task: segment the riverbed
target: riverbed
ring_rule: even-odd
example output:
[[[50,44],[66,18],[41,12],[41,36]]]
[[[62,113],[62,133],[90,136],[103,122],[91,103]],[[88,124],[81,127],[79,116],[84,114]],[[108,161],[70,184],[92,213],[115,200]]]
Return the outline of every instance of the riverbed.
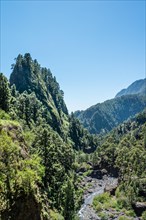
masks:
[[[99,220],[100,218],[97,213],[96,213],[92,207],[93,198],[97,195],[102,194],[104,191],[106,185],[111,185],[111,186],[117,183],[117,179],[112,177],[108,177],[106,176],[102,178],[104,179],[100,179],[92,178],[90,180],[90,186],[88,190],[84,192],[84,201],[82,205],[80,211],[79,209],[78,215],[80,220]]]

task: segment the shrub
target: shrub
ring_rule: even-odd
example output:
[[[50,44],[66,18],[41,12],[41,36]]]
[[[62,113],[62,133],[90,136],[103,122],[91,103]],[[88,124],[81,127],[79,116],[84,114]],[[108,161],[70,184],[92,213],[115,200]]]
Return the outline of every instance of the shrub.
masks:
[[[146,220],[146,211],[144,211],[142,215],[142,220]]]
[[[50,209],[50,214],[51,220],[63,220],[64,219],[62,215],[61,216],[58,212],[51,210]]]
[[[127,210],[129,211],[125,211],[125,213],[126,215],[131,217],[135,217],[135,213],[134,210]]]
[[[104,212],[100,212],[99,215],[99,216],[101,219],[102,220],[108,220],[109,218],[108,214]]]
[[[99,202],[103,204],[104,203],[109,201],[110,199],[110,194],[107,192],[104,193],[99,195],[95,197],[93,202],[95,201],[96,204]],[[93,204],[94,204],[95,203],[93,203]]]
[[[122,196],[118,198],[117,201],[118,206],[120,209],[125,208],[127,209],[129,207],[129,203],[126,197]]]
[[[10,116],[4,111],[0,109],[0,119],[10,120]]]
[[[95,206],[96,211],[99,212],[102,210],[102,205],[103,204],[99,203]]]
[[[117,219],[120,220],[128,220],[130,219],[125,216],[121,216]]]

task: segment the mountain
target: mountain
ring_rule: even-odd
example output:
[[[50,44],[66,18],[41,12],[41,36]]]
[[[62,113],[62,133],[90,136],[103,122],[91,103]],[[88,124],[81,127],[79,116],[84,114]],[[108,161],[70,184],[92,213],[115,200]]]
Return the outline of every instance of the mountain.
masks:
[[[15,85],[16,89],[20,94],[24,92],[24,91],[30,94],[34,93],[36,97],[42,104],[45,108],[48,119],[47,119],[51,126],[52,127],[60,133],[62,132],[64,124],[65,116],[65,115],[69,115],[68,114],[67,108],[64,102],[63,96],[63,92],[60,88],[58,82],[57,82],[55,77],[53,77],[51,72],[49,69],[41,67],[37,60],[32,60],[31,55],[27,53],[23,56],[19,54],[16,60],[16,64],[13,66],[13,70],[10,76],[10,85]],[[64,120],[61,120],[61,117],[64,118]]]
[[[134,82],[129,86],[125,89],[123,89],[119,92],[117,93],[115,97],[119,97],[125,95],[138,94],[142,93],[140,94],[146,94],[146,78],[144,79],[138,80]]]
[[[79,119],[83,126],[89,130],[89,132],[95,134],[106,133],[111,130],[119,124],[126,120],[130,117],[134,116],[137,113],[143,110],[146,104],[145,103],[145,97],[137,95],[129,95],[125,96],[119,97],[109,100],[108,100],[100,104],[100,103],[91,107],[84,111],[79,111],[75,112],[75,116]]]
[[[84,129],[80,122],[75,118],[73,114],[70,116],[64,101],[63,92],[60,88],[59,84],[49,69],[41,67],[37,60],[33,60],[30,54],[26,53],[25,55],[18,55],[15,64],[12,65],[12,71],[9,82],[4,75],[0,72],[0,219],[5,220],[50,220],[48,219],[72,220],[75,218],[75,214],[81,202],[81,194],[80,189],[76,186],[78,180],[75,172],[77,164],[76,159],[80,151],[85,152],[95,151],[97,147],[97,138]]]
[[[110,201],[111,209],[115,214],[120,210],[129,216],[133,216],[132,205],[137,209],[136,204],[141,205],[144,212],[146,193],[145,166],[146,154],[145,156],[146,140],[145,134],[146,116],[146,111],[139,114],[133,119],[120,125],[108,134],[104,136],[91,135],[81,124],[79,120],[75,118],[74,114],[69,115],[63,97],[63,92],[60,88],[59,84],[49,69],[43,67],[28,54],[17,56],[15,64],[12,65],[12,73],[9,80],[0,72],[0,220],[54,220],[58,219],[63,220],[76,220],[79,216],[76,215],[83,201],[83,193],[90,189],[91,178],[87,178],[94,173],[96,167],[100,168],[99,173],[105,174],[105,171],[109,172],[107,175],[113,174],[114,169],[118,172],[119,182],[119,186],[114,197]],[[144,97],[139,95],[127,95],[96,105],[89,109],[87,116],[93,116],[96,109],[97,122],[99,132],[106,127],[109,130],[121,121],[144,108],[145,102]],[[146,212],[140,213],[136,210],[136,215],[142,216],[142,220]],[[103,204],[98,204],[97,209],[103,210]],[[105,211],[109,206],[107,198],[105,204]],[[111,214],[106,220],[112,218]],[[75,113],[80,117],[80,112]],[[102,213],[102,218],[105,218],[104,213]],[[119,217],[126,219],[124,215]],[[87,179],[87,184],[83,180]],[[96,123],[94,127],[96,130]]]
[[[13,70],[10,76],[10,82],[12,93],[15,99],[15,102],[13,102],[13,107],[15,107],[15,115],[22,119],[26,121],[27,126],[30,127],[34,124],[39,124],[42,117],[45,123],[49,124],[51,128],[59,134],[64,141],[69,137],[70,137],[75,149],[84,149],[86,152],[86,145],[85,143],[87,138],[84,136],[88,136],[88,132],[84,130],[80,123],[75,119],[73,115],[69,116],[68,111],[66,105],[64,101],[64,92],[60,88],[59,84],[49,69],[41,67],[36,59],[33,60],[30,54],[27,53],[23,56],[19,54],[16,60],[16,62],[13,66]],[[88,148],[95,148],[94,138],[91,138],[90,144],[88,140]],[[74,134],[72,133],[74,129]],[[85,141],[84,143],[83,138]]]
[[[94,134],[98,134],[102,133],[103,134],[108,132],[128,118],[133,116],[137,113],[143,110],[146,105],[146,79],[142,79],[136,81],[130,85],[127,89],[124,89],[119,92],[114,99],[108,100],[102,103],[97,104],[83,111],[77,111],[73,114],[78,118],[85,128],[89,130],[89,132]]]

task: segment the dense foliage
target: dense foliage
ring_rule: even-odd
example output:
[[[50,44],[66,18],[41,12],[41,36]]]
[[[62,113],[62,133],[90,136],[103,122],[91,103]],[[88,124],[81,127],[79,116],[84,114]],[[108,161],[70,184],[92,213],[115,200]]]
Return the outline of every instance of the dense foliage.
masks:
[[[10,96],[10,92],[8,82],[5,76],[1,73],[0,74],[0,108],[7,112],[9,109]]]
[[[77,150],[86,151],[94,151],[97,146],[97,139],[88,133],[74,116],[69,116],[63,97],[63,92],[60,88],[55,78],[49,70],[40,66],[36,60],[32,60],[30,54],[18,55],[16,63],[12,65],[12,73],[10,77],[10,85],[5,76],[1,72],[0,79],[0,156],[0,203],[0,217],[4,220],[11,218],[13,220],[20,219],[27,220],[40,219],[45,220],[50,219],[61,219],[70,220],[75,218],[75,213],[81,199],[76,186],[75,167],[75,159],[77,154]],[[30,210],[30,201],[32,208]]]
[[[106,169],[113,174],[115,169],[117,170],[119,178],[119,185],[116,191],[116,197],[114,201],[118,203],[117,206],[123,208],[130,210],[135,210],[136,214],[141,215],[142,211],[140,212],[137,207],[139,203],[146,208],[146,149],[146,109],[141,113],[140,113],[134,118],[122,124],[111,132],[107,136],[104,141],[98,149],[96,153],[101,160],[96,161],[96,166]]]
[[[109,173],[116,171],[119,176],[120,184],[117,190],[116,195],[124,199],[130,208],[137,202],[145,202],[146,192],[146,138],[145,134],[146,130],[146,112],[141,113],[135,118],[121,125],[105,137],[92,135],[82,126],[77,118],[73,114],[69,115],[63,97],[63,92],[60,88],[58,83],[51,73],[49,69],[43,68],[28,53],[23,56],[19,54],[16,59],[16,63],[12,65],[12,73],[10,77],[10,84],[2,72],[0,75],[0,218],[3,220],[23,220],[50,220],[48,219],[72,220],[76,219],[76,213],[81,204],[84,188],[80,187],[82,178],[79,174],[81,170],[85,175],[89,175],[96,166],[100,169],[106,168]],[[103,129],[110,130],[119,123],[144,108],[145,102],[143,96],[128,96],[108,101],[100,105],[95,106],[84,113],[76,113],[80,118],[85,114],[91,118],[92,114],[97,120],[89,130],[93,133],[99,132]],[[89,128],[89,122],[87,118],[85,127]],[[109,194],[107,200],[111,199]]]
[[[43,105],[44,110],[43,113],[47,119],[47,123],[48,123],[56,130],[61,133],[64,131],[64,127],[65,115],[69,115],[65,104],[63,98],[63,92],[60,88],[58,83],[57,82],[55,77],[53,77],[51,72],[49,69],[43,68],[39,65],[36,59],[34,60],[33,61],[29,53],[28,53],[23,56],[22,55],[18,55],[15,66],[14,64],[12,73],[10,77],[10,84],[12,85],[14,84],[19,93],[28,92],[26,93],[30,94],[34,93],[36,97]],[[24,101],[29,105],[29,100]],[[35,109],[37,109],[37,106],[35,106]]]
[[[15,215],[13,214],[13,208],[15,212],[15,207],[19,198],[27,198],[28,195],[35,199],[34,195],[38,196],[38,184],[41,184],[41,180],[44,174],[44,168],[41,163],[41,158],[36,154],[29,155],[27,147],[23,136],[22,129],[19,123],[14,121],[9,120],[9,115],[6,115],[4,111],[0,111],[0,170],[0,213],[1,219],[9,219],[11,215],[11,219],[15,219]]]
[[[104,134],[111,130],[130,117],[134,116],[137,113],[143,110],[145,106],[146,98],[142,95],[128,95],[120,97],[114,99],[108,100],[100,104],[91,107],[84,111],[79,111],[75,112],[75,116],[79,119],[84,126],[86,128],[91,132],[89,133],[97,134],[101,133]]]

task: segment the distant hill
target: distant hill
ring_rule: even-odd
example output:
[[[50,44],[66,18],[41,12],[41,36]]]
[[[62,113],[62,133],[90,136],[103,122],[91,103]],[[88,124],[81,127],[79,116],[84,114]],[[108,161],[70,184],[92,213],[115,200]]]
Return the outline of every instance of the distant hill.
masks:
[[[143,110],[146,105],[146,101],[144,96],[142,95],[126,95],[124,96],[119,97],[109,100],[108,100],[102,103],[97,104],[91,107],[84,111],[79,111],[75,112],[75,116],[80,120],[84,127],[88,129],[90,133],[97,134],[103,133],[101,134],[103,134],[108,132],[121,123],[131,117]]]
[[[134,82],[129,86],[125,89],[123,89],[119,92],[117,93],[115,97],[119,97],[125,95],[137,94],[141,93],[143,94],[145,93],[146,95],[146,77],[145,79],[141,79]]]

